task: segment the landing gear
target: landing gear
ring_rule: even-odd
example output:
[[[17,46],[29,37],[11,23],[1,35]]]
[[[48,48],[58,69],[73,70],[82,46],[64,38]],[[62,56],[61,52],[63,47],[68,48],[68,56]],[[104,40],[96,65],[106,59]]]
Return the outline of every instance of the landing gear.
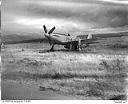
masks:
[[[81,51],[81,48],[79,46],[78,51]]]
[[[63,46],[69,50],[67,51],[73,51],[73,50],[77,51],[81,51],[81,47],[82,49],[81,44],[81,39],[79,39],[79,40],[75,42],[71,42],[70,44]]]
[[[72,50],[77,51],[77,50],[81,51],[81,48],[79,44],[77,43],[71,43],[70,46],[69,50]]]
[[[54,51],[54,44],[52,44],[50,51]]]
[[[81,39],[79,39],[78,42],[78,50],[81,51]]]
[[[70,50],[74,49],[73,48],[73,43],[71,43],[69,49]]]

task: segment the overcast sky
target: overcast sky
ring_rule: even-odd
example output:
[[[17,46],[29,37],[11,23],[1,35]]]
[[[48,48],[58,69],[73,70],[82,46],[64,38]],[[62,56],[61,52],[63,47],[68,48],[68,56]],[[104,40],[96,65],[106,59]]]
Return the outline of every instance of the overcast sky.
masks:
[[[85,31],[89,29],[98,28],[119,27],[123,26],[128,25],[128,1],[126,0],[3,0],[2,3],[2,18],[1,16],[2,22],[2,31],[7,31],[16,32],[14,31],[23,32],[38,32],[42,31],[42,25],[44,24],[49,28],[53,27],[51,26],[56,26],[56,31],[67,31],[65,32],[72,31]]]

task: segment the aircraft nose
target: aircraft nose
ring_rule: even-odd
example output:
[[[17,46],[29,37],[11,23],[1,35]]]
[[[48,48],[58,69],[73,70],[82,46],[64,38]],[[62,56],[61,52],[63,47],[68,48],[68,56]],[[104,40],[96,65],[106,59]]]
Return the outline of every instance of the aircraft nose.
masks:
[[[45,36],[48,36],[46,35],[48,34],[44,33]]]
[[[46,38],[47,37],[50,36],[46,33],[44,34]]]

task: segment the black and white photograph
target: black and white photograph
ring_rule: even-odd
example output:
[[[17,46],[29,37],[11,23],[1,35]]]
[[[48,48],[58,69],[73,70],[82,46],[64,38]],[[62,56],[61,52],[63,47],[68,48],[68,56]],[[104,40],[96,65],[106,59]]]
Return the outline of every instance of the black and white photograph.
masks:
[[[0,61],[1,73],[1,100],[80,100],[84,101],[93,100],[104,100],[102,101],[109,100],[107,101],[116,100],[122,100],[126,101],[128,93],[128,54],[128,0],[3,0],[1,2],[0,18],[1,20],[0,42],[1,48],[0,55],[1,63]]]

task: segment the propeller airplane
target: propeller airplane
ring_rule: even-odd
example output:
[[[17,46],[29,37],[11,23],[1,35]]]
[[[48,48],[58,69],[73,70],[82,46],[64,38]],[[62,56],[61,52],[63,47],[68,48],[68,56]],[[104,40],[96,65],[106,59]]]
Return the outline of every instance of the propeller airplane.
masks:
[[[47,29],[45,25],[43,25],[44,33],[44,35],[48,40],[51,47],[50,51],[54,51],[54,45],[58,44],[59,45],[64,45],[64,49],[65,48],[69,50],[76,50],[81,51],[83,47],[85,47],[89,46],[89,44],[97,43],[96,40],[99,40],[105,38],[113,37],[117,37],[128,36],[128,32],[126,31],[121,31],[109,32],[105,33],[107,32],[95,33],[97,32],[92,33],[88,33],[87,35],[86,31],[83,36],[87,36],[83,38],[80,38],[80,34],[80,33],[75,32],[78,34],[79,34],[78,36],[74,35],[75,36],[71,36],[68,32],[68,34],[54,33],[55,27],[55,25],[49,32]]]
[[[69,50],[77,50],[81,51],[81,45],[82,47],[81,43],[82,39],[81,39],[77,37],[71,36],[70,34],[66,34],[54,33],[52,32],[56,29],[55,28],[54,26],[49,32],[47,29],[45,25],[43,25],[44,31],[45,32],[44,35],[48,40],[51,47],[50,51],[54,51],[54,46],[55,44],[64,45],[64,49],[65,48]],[[85,40],[84,38],[85,41],[87,41],[87,43],[92,39],[92,35],[90,33]]]

